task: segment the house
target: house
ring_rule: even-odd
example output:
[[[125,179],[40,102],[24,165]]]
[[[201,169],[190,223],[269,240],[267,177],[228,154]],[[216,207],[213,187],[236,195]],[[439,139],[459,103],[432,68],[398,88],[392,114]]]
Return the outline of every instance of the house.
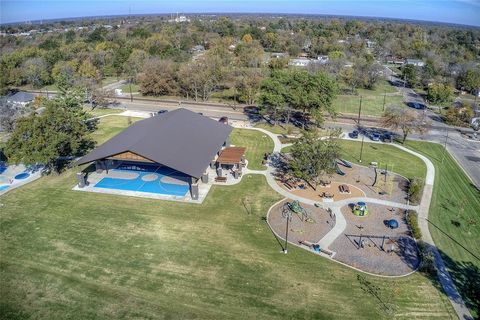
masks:
[[[328,55],[319,55],[318,57],[317,55],[317,59],[318,63],[323,64],[327,64],[329,62],[329,58]]]
[[[366,43],[367,48],[371,49],[375,47],[374,46],[376,45],[376,42],[374,41],[368,40],[367,38]]]
[[[21,106],[25,106],[33,101],[35,97],[35,95],[31,93],[20,91],[8,97],[7,98],[7,102],[12,104]]]
[[[300,67],[307,67],[310,63],[311,62],[310,59],[306,58],[293,58],[295,59],[290,59],[288,64],[289,66]]]
[[[191,49],[191,51],[194,55],[195,54],[203,53],[205,51],[205,47],[202,45],[197,45],[195,46]]]
[[[392,64],[402,65],[406,62],[404,61],[406,60],[398,58],[392,55],[390,55],[386,57],[386,62]]]
[[[278,59],[283,58],[288,56],[288,53],[280,52],[273,52],[272,54],[271,52],[271,56],[272,60],[273,58]]]
[[[189,191],[191,200],[199,200],[199,191],[204,198],[209,190],[201,184],[207,185],[208,179],[208,172],[216,169],[219,178],[222,174],[222,167],[226,162],[222,158],[222,153],[226,157],[229,151],[229,136],[233,128],[227,124],[222,123],[183,108],[159,114],[152,117],[135,123],[123,131],[78,160],[77,165],[95,162],[96,172],[93,179],[97,179],[94,186],[90,186],[83,172],[77,175],[78,187],[82,189],[86,187],[95,192],[100,189],[104,192],[111,193],[118,193],[136,196],[141,196],[145,194],[156,194],[162,197],[170,197],[174,200],[187,197]],[[227,172],[235,172],[241,176],[244,148],[241,150],[237,148],[234,153],[235,159],[229,158]]]
[[[417,67],[424,67],[425,63],[421,60],[417,59],[406,59],[406,60],[405,64],[409,65],[413,65]]]

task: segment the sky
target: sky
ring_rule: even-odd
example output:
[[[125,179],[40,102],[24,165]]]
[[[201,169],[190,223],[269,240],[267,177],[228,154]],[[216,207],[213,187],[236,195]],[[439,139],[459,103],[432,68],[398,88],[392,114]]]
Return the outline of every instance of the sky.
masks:
[[[480,26],[480,0],[297,0],[291,1],[281,0],[185,0],[65,0],[0,0],[0,23],[4,23],[76,17],[131,14],[176,13],[227,12],[232,13],[238,12],[249,13],[293,13],[380,17],[443,22]]]

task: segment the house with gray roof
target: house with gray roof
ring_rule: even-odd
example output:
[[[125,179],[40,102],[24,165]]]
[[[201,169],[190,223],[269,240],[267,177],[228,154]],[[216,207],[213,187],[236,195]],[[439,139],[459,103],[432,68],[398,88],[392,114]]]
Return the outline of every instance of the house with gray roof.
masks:
[[[20,91],[16,93],[7,97],[7,102],[12,104],[24,106],[30,103],[34,100],[35,96],[34,94],[28,92],[24,92]]]

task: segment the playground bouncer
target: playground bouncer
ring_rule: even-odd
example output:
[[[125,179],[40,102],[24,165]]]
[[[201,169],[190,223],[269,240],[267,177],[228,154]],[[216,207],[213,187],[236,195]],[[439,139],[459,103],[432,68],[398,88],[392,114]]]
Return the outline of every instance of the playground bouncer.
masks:
[[[354,204],[353,209],[352,211],[354,215],[362,217],[368,215],[368,210],[367,206],[365,202],[356,202],[358,203]]]

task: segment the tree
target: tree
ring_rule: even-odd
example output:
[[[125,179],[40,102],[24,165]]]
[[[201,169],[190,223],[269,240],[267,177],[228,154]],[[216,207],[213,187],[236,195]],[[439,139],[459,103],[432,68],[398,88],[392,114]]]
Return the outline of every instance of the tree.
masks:
[[[396,130],[400,129],[402,131],[403,135],[402,143],[404,143],[409,133],[416,132],[422,134],[426,132],[429,125],[425,118],[424,114],[420,116],[416,111],[402,107],[392,106],[387,108],[382,118],[382,125],[387,128],[392,128],[390,129]]]
[[[450,85],[441,83],[433,83],[428,87],[427,92],[427,97],[430,102],[436,104],[441,103],[445,103],[450,101],[452,97],[453,93],[453,89]]]
[[[178,93],[178,84],[176,78],[177,66],[172,61],[168,60],[151,59],[145,63],[143,73],[139,77],[140,90],[143,94],[156,96],[163,95],[174,95]]]
[[[474,112],[471,104],[465,101],[464,101],[459,105],[453,105],[449,107],[446,113],[446,122],[452,125],[461,126],[469,125],[474,115]]]
[[[468,69],[466,73],[463,81],[463,85],[464,85],[466,90],[471,91],[480,88],[480,69],[476,68],[478,69]]]
[[[56,63],[52,70],[52,76],[57,87],[60,91],[64,92],[73,86],[76,80],[77,76],[76,72],[77,64],[72,61],[61,61]]]
[[[382,67],[377,63],[363,59],[355,63],[353,67],[353,79],[356,84],[361,86],[366,89],[373,89],[376,83],[380,77]]]
[[[313,74],[304,70],[295,69],[291,70],[277,70],[272,72],[269,78],[264,80],[261,86],[260,100],[262,105],[274,112],[274,119],[277,120],[277,115],[278,107],[285,108],[287,112],[287,123],[289,113],[292,108],[303,112],[304,118],[303,127],[305,127],[306,117],[307,112],[314,116],[319,123],[323,122],[323,111],[335,116],[335,112],[332,106],[332,102],[336,93],[336,86],[334,80],[329,76],[324,73],[319,73]]]
[[[286,85],[288,87],[286,100],[291,107],[303,112],[304,120],[301,127],[305,128],[306,118],[307,112],[315,117],[318,124],[323,123],[324,117],[324,112],[326,112],[333,116],[336,114],[333,108],[332,103],[335,97],[337,89],[335,82],[329,75],[319,72],[315,74],[310,73],[304,70],[295,69],[289,74],[288,81]]]
[[[27,82],[33,86],[33,87],[38,88],[48,82],[49,78],[49,74],[47,68],[47,64],[43,58],[31,58],[26,60],[23,66],[23,73],[25,78]]]
[[[263,75],[261,71],[257,69],[246,68],[240,71],[238,76],[235,80],[235,85],[238,90],[239,95],[241,100],[250,105],[254,103],[259,91],[261,83],[263,79]]]
[[[237,59],[238,65],[241,67],[248,67],[257,68],[261,65],[263,58],[264,52],[262,47],[258,41],[252,41],[248,42],[242,43],[236,47],[235,52]]]
[[[415,87],[418,83],[418,74],[417,67],[411,64],[407,64],[402,67],[402,77],[411,87]]]
[[[83,155],[89,149],[93,147],[94,143],[89,134],[91,129],[87,121],[86,113],[83,111],[78,97],[67,96],[63,96],[50,100],[45,100],[44,105],[45,109],[41,115],[33,113],[26,117],[18,119],[16,127],[6,145],[5,152],[10,162],[21,163],[29,165],[40,163],[44,164],[50,168],[56,168],[57,161],[62,157],[71,157]]]
[[[285,89],[286,89],[281,80],[276,77],[271,77],[262,81],[261,85],[260,102],[262,107],[270,114],[274,121],[274,125],[276,125],[278,121],[278,109],[286,107],[286,99],[285,101],[286,94]]]
[[[242,37],[242,41],[246,43],[251,43],[253,41],[253,37],[249,34],[248,33],[246,34]]]
[[[331,175],[336,172],[336,160],[340,155],[340,147],[338,141],[339,131],[332,131],[327,139],[321,139],[317,130],[304,132],[301,138],[295,141],[292,147],[291,152],[292,160],[289,162],[290,172],[293,176],[306,182],[315,190],[325,175]]]

